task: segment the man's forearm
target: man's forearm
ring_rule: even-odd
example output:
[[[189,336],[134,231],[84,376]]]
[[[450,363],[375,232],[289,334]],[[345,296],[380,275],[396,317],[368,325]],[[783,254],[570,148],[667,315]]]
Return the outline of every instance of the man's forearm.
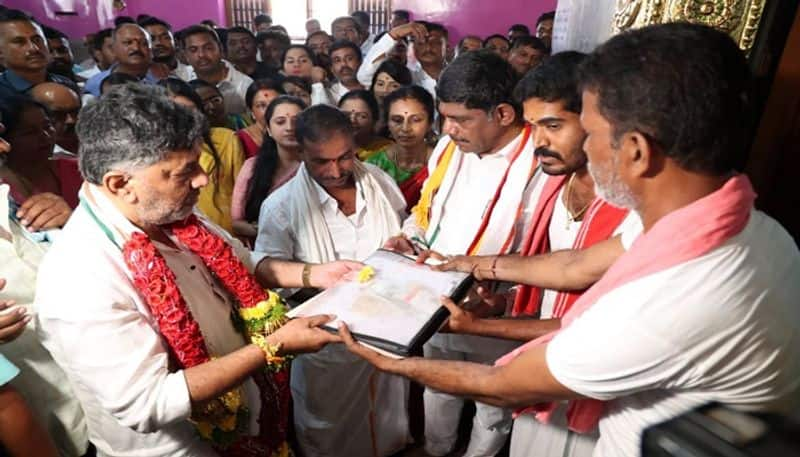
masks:
[[[304,287],[303,282],[303,275],[304,263],[270,258],[266,257],[257,264],[255,271],[255,275],[261,285],[267,288],[275,287],[292,288]]]
[[[250,344],[225,356],[217,358],[208,362],[186,369],[184,373],[189,391],[190,398],[193,405],[202,404],[217,397],[239,385],[254,372],[265,365],[265,356],[263,351],[257,346]]]
[[[482,256],[478,258],[477,272],[481,278],[535,286],[545,289],[562,290],[581,290],[589,286],[581,279],[576,278],[571,274],[570,267],[579,251],[569,250],[563,250],[535,256],[508,255],[500,256]]]
[[[11,456],[31,456],[54,457],[58,456],[58,451],[43,426],[36,420],[21,394],[9,385],[0,386],[0,444]]]
[[[471,323],[469,327],[457,332],[468,334],[506,339],[525,342],[533,340],[560,328],[560,319],[552,319],[506,318],[492,319],[485,318],[481,319],[477,319]]]

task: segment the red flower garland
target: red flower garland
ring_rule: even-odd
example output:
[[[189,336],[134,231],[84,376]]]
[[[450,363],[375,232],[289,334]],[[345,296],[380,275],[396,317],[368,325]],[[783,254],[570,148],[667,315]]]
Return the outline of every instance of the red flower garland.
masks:
[[[201,332],[178,288],[175,275],[148,236],[141,232],[134,232],[123,247],[124,260],[133,277],[134,285],[142,295],[159,326],[159,330],[166,340],[174,360],[179,368],[189,368],[209,361],[210,357]],[[253,307],[268,296],[233,251],[230,245],[203,225],[193,214],[184,221],[170,225],[172,232],[184,246],[200,257],[222,284],[236,299],[236,305],[245,308]],[[253,376],[259,389],[262,402],[260,419],[261,431],[259,438],[245,437],[224,452],[225,455],[269,455],[285,444],[289,401],[288,373],[285,369],[271,376],[259,372]]]

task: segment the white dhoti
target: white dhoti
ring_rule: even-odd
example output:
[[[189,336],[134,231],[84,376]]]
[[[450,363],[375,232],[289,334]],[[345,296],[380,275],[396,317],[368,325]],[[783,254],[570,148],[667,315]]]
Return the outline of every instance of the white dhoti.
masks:
[[[539,421],[531,414],[522,414],[514,420],[511,436],[510,451],[510,457],[526,457],[534,455],[538,457],[591,457],[593,453],[599,434],[597,430],[588,434],[580,434],[568,430],[566,418],[566,403],[561,403],[553,414],[549,423],[543,423]]]

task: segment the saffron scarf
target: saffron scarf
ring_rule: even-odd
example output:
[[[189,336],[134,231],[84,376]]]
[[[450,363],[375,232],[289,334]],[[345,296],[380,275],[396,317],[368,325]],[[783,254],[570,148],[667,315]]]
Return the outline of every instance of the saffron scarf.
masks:
[[[755,195],[747,176],[737,175],[728,180],[720,189],[664,216],[647,232],[637,238],[628,251],[618,259],[598,282],[581,295],[561,320],[561,329],[531,341],[498,360],[496,365],[506,365],[522,353],[534,347],[549,343],[559,332],[570,325],[603,296],[611,291],[632,281],[664,270],[707,254],[741,232],[748,223]],[[603,413],[605,403],[594,399],[570,400],[567,411],[568,427],[574,431],[584,433],[594,429]],[[541,403],[523,411],[537,412],[537,418],[547,423],[555,407],[555,403]],[[681,238],[674,235],[678,232],[682,233]]]

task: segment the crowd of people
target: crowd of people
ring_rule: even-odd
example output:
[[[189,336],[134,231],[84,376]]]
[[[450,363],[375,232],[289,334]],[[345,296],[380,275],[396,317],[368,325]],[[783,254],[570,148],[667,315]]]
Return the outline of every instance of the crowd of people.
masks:
[[[284,28],[262,14],[248,27],[219,28],[210,21],[176,30],[162,17],[117,18],[115,26],[84,37],[90,60],[76,63],[67,36],[19,10],[0,10],[0,456],[388,456],[412,448],[414,421],[424,421],[423,455],[495,456],[506,446],[512,456],[638,456],[643,429],[712,401],[749,411],[787,412],[798,408],[800,252],[780,224],[753,208],[754,193],[747,178],[734,169],[750,99],[750,76],[745,56],[728,36],[705,26],[680,23],[647,27],[614,36],[591,53],[551,52],[554,13],[491,36],[466,35],[451,47],[447,25],[413,19],[408,11],[394,11],[389,29],[376,34],[365,11],[334,19],[327,33],[314,18],[307,21],[305,43],[293,43]],[[382,248],[437,261],[434,270],[470,272],[477,282],[462,302],[441,301],[451,314],[445,326],[424,345],[422,357],[392,359],[356,343],[344,322],[336,335],[320,328],[336,316],[285,319],[285,308],[360,272],[365,258]],[[476,402],[469,438],[457,449],[465,398]],[[410,412],[412,381],[425,386],[420,417]]]

